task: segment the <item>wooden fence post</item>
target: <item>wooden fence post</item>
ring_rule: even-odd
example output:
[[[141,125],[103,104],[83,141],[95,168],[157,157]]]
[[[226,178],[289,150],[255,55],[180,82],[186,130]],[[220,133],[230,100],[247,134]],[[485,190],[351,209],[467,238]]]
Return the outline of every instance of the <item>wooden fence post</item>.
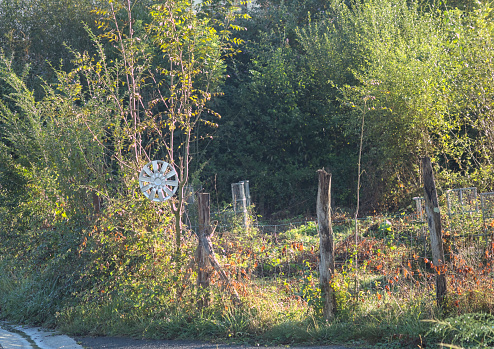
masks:
[[[241,300],[234,286],[226,274],[222,269],[215,257],[211,239],[214,233],[210,220],[210,193],[198,193],[198,214],[199,226],[196,234],[198,239],[198,246],[196,250],[195,259],[198,266],[197,280],[197,284],[200,294],[197,304],[199,308],[205,307],[209,306],[210,294],[208,290],[210,283],[211,267],[217,271],[221,279],[226,285],[230,292],[235,305],[241,305]],[[182,290],[178,295],[181,296]]]
[[[333,320],[336,310],[336,301],[334,291],[331,285],[332,278],[334,274],[334,242],[331,218],[331,175],[323,170],[318,170],[319,183],[318,187],[317,204],[317,214],[320,242],[320,262],[319,266],[320,276],[320,284],[322,296],[324,298],[323,311],[323,315],[326,320]]]
[[[443,307],[445,298],[447,292],[446,283],[446,279],[443,268],[445,261],[442,234],[441,220],[437,194],[431,161],[429,157],[424,157],[422,160],[422,165],[424,184],[424,190],[425,208],[430,235],[433,259],[433,263],[436,270],[436,294],[438,306]]]

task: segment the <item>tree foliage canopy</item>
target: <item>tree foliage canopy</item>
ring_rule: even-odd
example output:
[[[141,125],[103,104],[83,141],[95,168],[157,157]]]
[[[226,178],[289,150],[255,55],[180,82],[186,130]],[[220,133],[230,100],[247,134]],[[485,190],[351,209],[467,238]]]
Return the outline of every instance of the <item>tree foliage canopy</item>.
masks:
[[[316,169],[324,167],[333,172],[336,206],[353,207],[356,189],[358,143],[362,116],[366,119],[364,133],[362,203],[365,210],[394,209],[408,205],[411,197],[420,191],[419,159],[428,154],[440,166],[441,178],[449,187],[477,185],[482,191],[492,189],[492,176],[487,174],[492,167],[490,99],[491,84],[490,73],[492,29],[491,20],[492,10],[488,4],[461,4],[460,9],[433,3],[406,2],[391,0],[343,1],[334,0],[318,4],[265,2],[253,12],[248,28],[251,32],[243,54],[231,68],[232,78],[227,82],[220,112],[223,116],[211,157],[211,171],[217,174],[221,182],[230,182],[249,177],[260,210],[266,213],[285,210],[311,211]],[[279,15],[282,9],[291,15]]]

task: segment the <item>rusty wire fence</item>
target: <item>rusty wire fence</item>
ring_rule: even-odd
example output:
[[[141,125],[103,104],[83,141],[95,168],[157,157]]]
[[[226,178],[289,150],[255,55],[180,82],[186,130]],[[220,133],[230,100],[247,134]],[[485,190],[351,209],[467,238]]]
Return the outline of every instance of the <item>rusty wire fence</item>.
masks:
[[[441,208],[442,232],[446,256],[463,251],[469,251],[480,256],[487,249],[492,249],[494,226],[494,192],[478,194],[475,187],[448,190],[443,196]],[[409,233],[410,237],[409,245],[414,252],[425,258],[432,259],[432,253],[430,247],[430,238],[428,228],[424,197],[413,197],[415,211],[407,215],[408,226],[403,230]]]
[[[450,254],[466,251],[471,254],[480,254],[488,248],[492,248],[494,240],[494,192],[484,193],[478,193],[475,187],[448,190],[442,195],[441,215],[446,257]],[[361,236],[371,232],[381,232],[380,236],[397,244],[406,244],[413,253],[425,258],[432,259],[432,255],[424,202],[424,197],[413,197],[413,211],[396,215],[387,215],[376,217],[364,217],[358,219],[358,231]],[[234,230],[238,232],[247,229],[255,229],[261,234],[275,237],[287,231],[305,226],[317,227],[317,222],[313,219],[301,218],[274,223],[264,223],[256,218],[252,205],[248,209],[250,220],[246,219],[245,208],[238,209],[238,204],[233,204],[222,209],[211,213],[211,217],[218,233]],[[342,241],[355,231],[355,220],[345,215],[337,215],[333,220],[334,235],[335,243]],[[197,227],[194,201],[191,200],[186,216],[186,221],[190,229],[194,231]],[[381,224],[389,224],[391,230],[381,229]]]

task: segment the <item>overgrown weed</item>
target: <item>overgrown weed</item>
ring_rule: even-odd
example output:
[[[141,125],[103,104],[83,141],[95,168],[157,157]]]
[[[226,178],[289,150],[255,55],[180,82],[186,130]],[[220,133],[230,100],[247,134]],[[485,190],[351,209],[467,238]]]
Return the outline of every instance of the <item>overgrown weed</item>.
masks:
[[[208,308],[198,308],[197,298],[205,294],[196,285],[196,265],[188,264],[196,246],[196,240],[187,232],[183,238],[181,259],[173,259],[172,231],[161,218],[149,216],[145,226],[125,217],[139,211],[154,215],[161,213],[137,206],[133,208],[115,206],[113,214],[100,217],[97,224],[84,230],[78,241],[76,265],[84,266],[78,273],[66,273],[73,269],[60,269],[68,256],[46,259],[42,273],[33,273],[29,266],[21,268],[4,256],[0,262],[0,283],[2,316],[18,322],[34,322],[58,328],[71,335],[105,335],[176,339],[191,338],[220,341],[280,344],[321,344],[364,341],[373,345],[390,348],[434,347],[441,340],[465,344],[439,323],[426,320],[454,322],[470,313],[493,313],[492,285],[493,245],[482,251],[471,249],[467,241],[457,239],[450,253],[450,261],[442,272],[447,274],[449,292],[445,309],[436,308],[434,276],[439,270],[426,257],[417,255],[409,240],[396,237],[411,235],[406,229],[416,229],[401,220],[392,224],[394,239],[390,239],[389,227],[380,229],[381,218],[365,223],[355,245],[355,237],[348,228],[342,229],[335,246],[336,272],[333,281],[337,302],[337,318],[329,323],[322,320],[318,274],[318,242],[310,225],[273,236],[251,228],[248,232],[238,228],[215,235],[213,240],[216,256],[243,301],[242,307],[235,306],[225,285],[212,269]],[[490,334],[476,331],[485,338]]]

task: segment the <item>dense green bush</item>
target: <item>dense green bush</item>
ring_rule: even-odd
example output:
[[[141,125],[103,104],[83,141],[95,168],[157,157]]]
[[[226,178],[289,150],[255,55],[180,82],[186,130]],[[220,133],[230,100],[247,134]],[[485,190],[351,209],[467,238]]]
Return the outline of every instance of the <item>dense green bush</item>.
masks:
[[[333,173],[334,204],[341,207],[353,207],[355,199],[360,130],[364,119],[362,165],[361,207],[368,212],[377,209],[394,209],[407,204],[420,189],[420,158],[428,154],[437,165],[438,179],[449,187],[476,185],[484,191],[492,186],[491,165],[492,144],[489,134],[492,121],[488,100],[491,92],[490,67],[492,33],[490,6],[479,3],[465,11],[429,3],[378,0],[361,2],[334,1],[309,7],[313,12],[302,17],[298,4],[266,2],[264,7],[252,12],[253,19],[246,27],[257,35],[243,48],[244,56],[230,66],[230,78],[224,88],[225,94],[218,108],[223,116],[213,142],[208,147],[208,160],[203,177],[208,188],[219,190],[220,197],[227,199],[231,182],[250,179],[253,199],[262,214],[267,215],[287,210],[295,214],[313,212],[317,169],[324,167]],[[284,10],[292,14],[278,21],[279,12]]]
[[[182,235],[187,231],[180,225],[184,208],[183,189],[189,178],[190,145],[196,135],[196,124],[214,125],[203,113],[225,71],[221,53],[233,53],[228,47],[229,28],[222,31],[220,36],[210,23],[211,19],[197,15],[188,1],[170,2],[158,7],[132,7],[130,2],[111,2],[95,11],[105,33],[97,36],[85,25],[86,36],[91,44],[91,50],[67,49],[72,59],[69,67],[49,68],[53,78],[41,84],[43,93],[34,93],[31,88],[32,80],[28,74],[19,74],[13,57],[0,52],[0,143],[3,151],[0,189],[5,196],[1,201],[0,252],[5,255],[6,271],[2,277],[8,280],[13,277],[16,288],[1,295],[2,315],[20,321],[53,324],[55,315],[73,303],[87,302],[93,299],[84,292],[125,293],[130,288],[134,296],[143,290],[133,290],[132,283],[142,276],[142,283],[149,286],[158,273],[164,276],[157,287],[161,289],[174,286],[182,270]],[[138,175],[143,165],[156,157],[166,158],[179,171],[178,196],[163,205],[147,203],[139,191]],[[23,268],[9,270],[13,258],[23,263]],[[169,242],[169,234],[174,228],[176,240]],[[176,251],[174,261],[168,259],[173,247]],[[158,272],[155,265],[165,269]],[[147,10],[145,17],[140,11]]]
[[[456,345],[460,345],[465,348],[488,348],[494,345],[494,316],[490,314],[474,313],[476,314],[465,314],[447,318],[441,321],[436,322],[432,328],[427,335],[443,343],[450,343]]]

